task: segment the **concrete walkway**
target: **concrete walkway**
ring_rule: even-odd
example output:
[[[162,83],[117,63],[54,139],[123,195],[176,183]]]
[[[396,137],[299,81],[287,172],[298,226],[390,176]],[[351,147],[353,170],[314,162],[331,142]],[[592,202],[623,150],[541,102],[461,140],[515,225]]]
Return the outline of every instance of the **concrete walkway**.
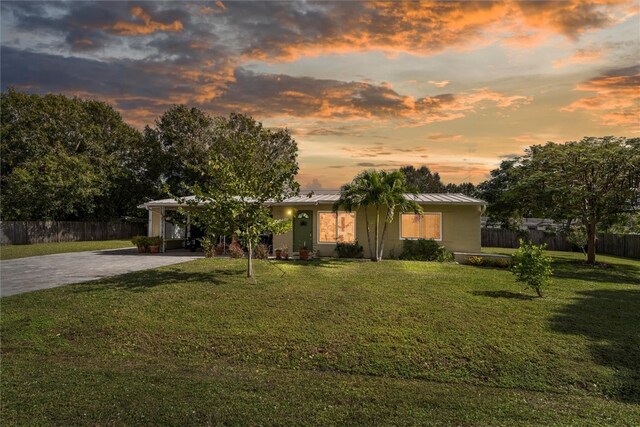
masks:
[[[136,248],[79,252],[39,256],[0,261],[0,296],[3,297],[36,290],[52,288],[73,283],[84,282],[131,272],[155,268],[202,258],[202,252],[196,253],[181,250],[169,251],[164,254],[139,254]]]

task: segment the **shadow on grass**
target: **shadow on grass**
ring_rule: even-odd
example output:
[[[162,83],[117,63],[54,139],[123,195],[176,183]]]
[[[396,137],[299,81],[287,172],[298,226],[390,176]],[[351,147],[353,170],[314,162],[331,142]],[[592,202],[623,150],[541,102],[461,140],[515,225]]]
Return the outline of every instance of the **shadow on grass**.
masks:
[[[637,266],[624,264],[612,264],[606,267],[600,266],[590,266],[578,261],[560,260],[555,260],[552,266],[554,272],[553,275],[558,278],[582,280],[586,281],[627,284],[640,285],[640,261]]]
[[[472,294],[476,296],[482,296],[494,298],[514,299],[525,300],[533,300],[537,298],[533,296],[520,293],[516,293],[508,291],[473,291]]]
[[[144,253],[139,253],[137,248],[125,248],[127,249],[103,250],[96,250],[95,254],[103,256],[120,256],[124,255],[128,256],[147,257],[200,257],[204,258],[204,254],[202,251],[192,252],[186,249],[172,249],[162,253],[155,253],[153,254],[148,252]]]
[[[612,368],[616,373],[615,382],[604,391],[611,397],[624,402],[640,403],[640,290],[593,290],[578,292],[578,296],[573,303],[562,308],[551,321],[552,328],[561,333],[584,336],[591,340],[590,349],[595,363]]]
[[[74,292],[91,292],[110,289],[134,291],[143,291],[158,286],[176,284],[195,284],[220,285],[229,282],[229,278],[242,277],[247,271],[243,269],[226,269],[217,269],[205,272],[192,272],[180,270],[153,269],[130,273],[94,282],[80,283],[74,285]]]
[[[340,268],[340,266],[350,263],[359,261],[361,260],[344,259],[332,258],[325,257],[321,258],[316,258],[309,260],[291,260],[285,262],[292,263],[296,266],[311,267],[336,268]]]

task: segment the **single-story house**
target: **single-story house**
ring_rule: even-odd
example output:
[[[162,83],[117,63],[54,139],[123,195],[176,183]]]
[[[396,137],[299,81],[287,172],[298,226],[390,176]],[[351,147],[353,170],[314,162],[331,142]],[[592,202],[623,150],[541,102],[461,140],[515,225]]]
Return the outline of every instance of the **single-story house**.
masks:
[[[383,255],[387,257],[391,254],[400,255],[404,239],[434,239],[451,251],[472,253],[481,251],[481,214],[487,202],[461,194],[441,194],[423,193],[414,195],[409,194],[405,196],[414,200],[423,208],[423,214],[417,215],[411,212],[396,214],[392,223],[388,224]],[[286,245],[292,252],[296,252],[305,245],[309,250],[317,250],[320,256],[335,256],[336,243],[357,241],[365,248],[365,256],[369,257],[369,251],[366,232],[365,211],[361,208],[354,212],[332,211],[333,203],[339,199],[339,191],[316,191],[311,195],[302,195],[289,198],[281,202],[270,203],[274,218],[291,218],[293,222],[292,230],[285,234],[273,236],[273,250]],[[149,213],[148,236],[160,236],[166,239],[183,239],[189,235],[189,227],[177,226],[171,222],[171,212],[187,205],[180,205],[174,198],[147,202],[140,206],[147,209]],[[375,208],[369,208],[369,216],[372,242],[374,238]],[[380,221],[380,234],[384,225],[385,212],[381,212]]]

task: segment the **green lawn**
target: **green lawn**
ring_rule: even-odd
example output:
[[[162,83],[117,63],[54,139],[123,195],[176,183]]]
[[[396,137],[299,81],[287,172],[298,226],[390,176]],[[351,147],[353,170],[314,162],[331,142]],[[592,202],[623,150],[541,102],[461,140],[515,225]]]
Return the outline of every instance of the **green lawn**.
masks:
[[[564,257],[554,264],[556,274],[543,299],[533,298],[507,271],[449,264],[394,261],[380,262],[325,260],[271,264],[256,262],[258,284],[246,280],[243,260],[205,259],[110,279],[3,298],[0,323],[2,338],[2,424],[165,425],[239,424],[246,425],[539,425],[640,425],[640,262],[602,256],[609,268],[591,268]]]
[[[0,260],[4,260],[27,257],[44,255],[62,253],[76,252],[107,249],[113,249],[133,246],[130,240],[109,240],[107,241],[90,241],[72,242],[50,243],[23,245],[14,245],[0,246]]]

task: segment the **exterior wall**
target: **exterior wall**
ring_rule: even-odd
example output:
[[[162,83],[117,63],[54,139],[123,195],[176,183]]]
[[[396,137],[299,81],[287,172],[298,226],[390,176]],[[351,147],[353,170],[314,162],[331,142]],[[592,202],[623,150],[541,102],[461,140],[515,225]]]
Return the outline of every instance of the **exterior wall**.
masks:
[[[458,252],[481,252],[481,236],[480,223],[481,207],[473,205],[422,205],[424,213],[441,213],[442,239],[439,243],[446,247],[449,251]],[[383,256],[388,257],[391,253],[398,257],[402,252],[403,240],[400,239],[400,215],[396,214],[393,222],[388,225]],[[361,243],[365,248],[365,255],[369,256],[366,241],[366,228],[364,224],[364,213],[363,220],[356,227],[360,227],[362,223],[362,230],[358,229],[357,234]],[[369,218],[375,220],[375,216],[372,211]]]
[[[474,205],[423,205],[424,213],[433,212],[442,213],[442,239],[441,244],[451,251],[460,252],[479,252],[481,248],[481,236],[480,223],[481,207]],[[332,205],[295,206],[273,206],[273,213],[275,218],[292,218],[298,210],[309,210],[313,212],[313,248],[318,249],[320,256],[335,256],[335,243],[323,244],[318,243],[318,211],[331,211]],[[396,214],[393,222],[388,224],[383,257],[388,257],[392,255],[399,256],[402,251],[403,242],[400,238],[400,216]],[[364,209],[356,211],[356,234],[358,241],[364,248],[366,257],[370,257],[366,231],[366,221]],[[273,242],[274,249],[287,245],[291,251],[293,245],[293,230],[283,235],[273,235]],[[372,243],[374,243],[375,223],[375,209],[369,208],[369,217]],[[380,211],[380,234],[384,226],[384,219],[386,212]]]

